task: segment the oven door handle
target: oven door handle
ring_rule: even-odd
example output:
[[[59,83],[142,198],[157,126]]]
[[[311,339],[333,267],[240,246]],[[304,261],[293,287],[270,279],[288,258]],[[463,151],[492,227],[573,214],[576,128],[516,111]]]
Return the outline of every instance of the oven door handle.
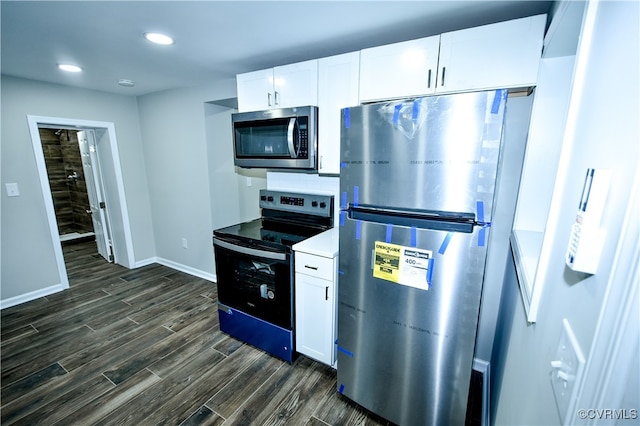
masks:
[[[217,238],[213,238],[214,245],[217,245],[221,247],[238,253],[270,259],[283,261],[287,260],[287,253],[281,253],[251,248],[230,243],[221,240]]]

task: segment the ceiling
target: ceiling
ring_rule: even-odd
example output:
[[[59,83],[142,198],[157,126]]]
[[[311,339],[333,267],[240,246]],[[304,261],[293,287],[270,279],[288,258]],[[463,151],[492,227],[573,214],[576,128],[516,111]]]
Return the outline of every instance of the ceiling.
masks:
[[[499,21],[548,12],[552,1],[437,1],[433,0],[411,1],[94,1],[2,1],[0,5],[1,25],[1,69],[3,74],[54,83],[127,95],[139,95],[176,88],[205,84],[221,78],[231,78],[240,73],[353,51],[382,44],[412,39]],[[169,46],[153,45],[142,37],[148,31],[163,32],[172,36],[176,42]],[[82,73],[72,74],[57,70],[56,63],[69,62],[84,68]],[[116,83],[120,78],[135,81],[135,87],[122,87]]]

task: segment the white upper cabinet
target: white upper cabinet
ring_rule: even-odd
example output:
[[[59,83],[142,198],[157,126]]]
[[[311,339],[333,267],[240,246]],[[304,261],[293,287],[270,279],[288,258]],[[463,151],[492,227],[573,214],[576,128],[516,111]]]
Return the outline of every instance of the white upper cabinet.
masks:
[[[527,87],[536,85],[539,64],[542,52],[544,34],[546,23],[546,15],[535,16],[441,34],[440,41],[439,66],[436,93],[443,93],[501,88]]]
[[[434,36],[425,38],[365,49],[361,51],[360,66],[360,102],[421,95],[434,94],[436,82],[440,36]]]
[[[236,75],[237,86],[238,112],[256,111],[274,108],[281,108],[312,105],[316,107],[318,100],[318,60],[311,60],[298,63]]]
[[[319,174],[340,174],[340,129],[341,119],[340,114],[342,108],[359,105],[359,66],[360,56],[359,51],[320,59],[318,63],[318,75],[319,139],[318,143],[319,157]]]

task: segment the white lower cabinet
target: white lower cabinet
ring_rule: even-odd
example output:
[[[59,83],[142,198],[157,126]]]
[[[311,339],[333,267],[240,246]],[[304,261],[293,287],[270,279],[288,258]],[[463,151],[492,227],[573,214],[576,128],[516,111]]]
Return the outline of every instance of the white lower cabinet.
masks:
[[[336,361],[335,344],[337,323],[336,318],[336,295],[337,257],[327,257],[296,251],[295,256],[295,329],[296,351],[335,368]]]

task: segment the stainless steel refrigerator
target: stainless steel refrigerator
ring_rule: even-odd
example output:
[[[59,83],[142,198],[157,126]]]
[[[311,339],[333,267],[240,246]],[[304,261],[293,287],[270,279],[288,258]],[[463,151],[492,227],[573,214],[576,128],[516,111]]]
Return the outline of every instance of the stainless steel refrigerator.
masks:
[[[506,91],[498,90],[367,104],[342,110],[339,237],[338,358],[337,386],[340,393],[380,416],[400,425],[446,425],[464,424],[492,212],[500,155]]]

